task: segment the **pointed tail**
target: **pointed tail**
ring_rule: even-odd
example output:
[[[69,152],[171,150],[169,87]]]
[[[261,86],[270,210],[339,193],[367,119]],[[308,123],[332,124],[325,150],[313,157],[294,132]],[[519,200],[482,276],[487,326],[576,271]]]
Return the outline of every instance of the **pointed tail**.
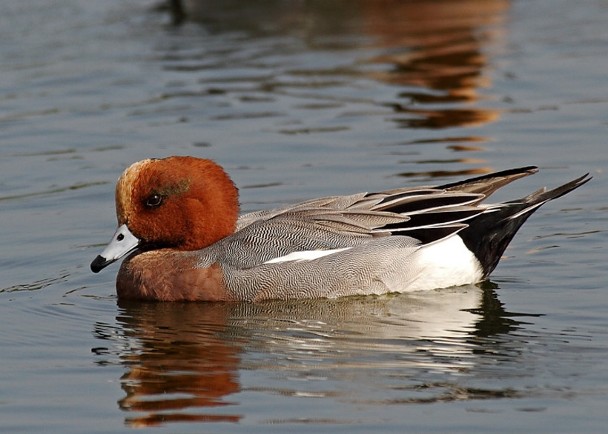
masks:
[[[475,255],[482,265],[485,278],[494,270],[506,248],[524,222],[539,208],[549,201],[560,197],[588,182],[591,178],[590,174],[585,175],[556,188],[549,190],[543,188],[519,200],[511,201],[491,206],[486,212],[466,222],[470,225],[459,233],[465,244]]]

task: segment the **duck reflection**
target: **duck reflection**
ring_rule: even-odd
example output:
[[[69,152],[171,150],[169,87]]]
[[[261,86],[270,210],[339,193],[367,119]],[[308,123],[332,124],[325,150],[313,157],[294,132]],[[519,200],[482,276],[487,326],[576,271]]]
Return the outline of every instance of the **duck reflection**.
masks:
[[[239,362],[240,344],[226,337],[226,321],[230,312],[227,305],[217,304],[125,304],[121,302],[122,314],[117,317],[117,321],[122,328],[124,337],[133,345],[120,354],[121,363],[127,368],[120,382],[126,395],[119,402],[120,408],[135,415],[127,418],[127,424],[134,426],[148,426],[171,422],[199,422],[203,421],[226,422],[237,422],[241,416],[229,411],[202,415],[191,410],[229,406],[231,402],[225,398],[240,390],[237,369]]]
[[[239,422],[244,416],[238,411],[242,392],[298,397],[310,396],[349,400],[353,395],[336,384],[355,389],[371,382],[388,383],[386,394],[396,394],[409,402],[429,402],[428,390],[433,383],[421,378],[432,373],[443,375],[436,400],[444,400],[453,393],[463,400],[462,386],[451,385],[447,378],[473,372],[485,361],[495,365],[497,356],[504,360],[518,357],[520,347],[506,336],[522,324],[504,310],[493,289],[468,286],[452,289],[377,297],[351,297],[334,300],[276,301],[256,304],[244,303],[120,303],[116,326],[98,324],[95,333],[99,339],[115,341],[115,351],[94,349],[101,359],[99,365],[109,364],[108,355],[116,357],[125,370],[120,382],[125,396],[118,401],[119,408],[128,413],[126,423],[133,427],[149,426],[177,422]],[[258,374],[248,376],[247,384],[241,384],[240,375],[245,372]],[[423,398],[417,398],[423,384],[425,389]]]

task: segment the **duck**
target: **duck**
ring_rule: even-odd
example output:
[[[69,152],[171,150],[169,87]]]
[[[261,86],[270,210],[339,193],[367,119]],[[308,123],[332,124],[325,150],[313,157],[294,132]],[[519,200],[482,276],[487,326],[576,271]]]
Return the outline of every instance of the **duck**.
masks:
[[[173,156],[135,162],[125,170],[116,183],[115,201],[118,226],[110,242],[89,266],[95,274],[124,257],[116,278],[118,300],[256,302],[273,299],[281,300],[342,297],[420,291],[474,284],[487,280],[519,228],[541,206],[574,190],[592,179],[587,174],[550,190],[543,188],[520,199],[493,204],[484,202],[496,190],[516,180],[538,172],[537,166],[514,168],[441,185],[405,187],[378,192],[322,197],[276,208],[240,214],[238,189],[224,169],[212,160],[189,156]]]

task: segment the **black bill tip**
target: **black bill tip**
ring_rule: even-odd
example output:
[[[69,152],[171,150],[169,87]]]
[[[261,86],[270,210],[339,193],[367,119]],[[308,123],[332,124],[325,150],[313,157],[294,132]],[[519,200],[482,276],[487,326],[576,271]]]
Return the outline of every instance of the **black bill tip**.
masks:
[[[115,261],[110,261],[100,255],[99,255],[91,262],[90,266],[91,270],[93,273],[97,273],[110,264]]]

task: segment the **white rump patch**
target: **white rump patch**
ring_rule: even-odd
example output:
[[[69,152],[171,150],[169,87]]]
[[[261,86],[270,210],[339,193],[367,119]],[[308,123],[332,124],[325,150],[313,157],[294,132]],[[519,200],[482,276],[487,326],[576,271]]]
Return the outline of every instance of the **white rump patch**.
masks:
[[[454,235],[437,242],[421,247],[414,256],[412,267],[420,271],[419,277],[408,287],[408,291],[417,290],[424,290],[471,284],[480,281],[483,275],[481,264],[458,235]]]
[[[305,251],[293,252],[284,256],[278,257],[264,262],[264,264],[274,264],[278,263],[296,261],[296,262],[305,261],[309,261],[326,256],[344,251],[349,249],[352,247],[343,248],[328,250],[321,250]]]

